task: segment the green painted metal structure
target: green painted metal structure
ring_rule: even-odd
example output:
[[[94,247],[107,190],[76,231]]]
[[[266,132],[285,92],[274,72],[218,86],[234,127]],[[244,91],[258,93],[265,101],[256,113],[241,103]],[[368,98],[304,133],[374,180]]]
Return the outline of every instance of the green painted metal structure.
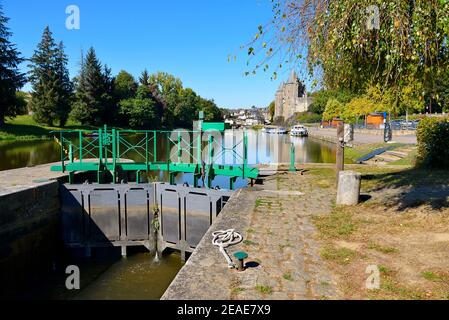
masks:
[[[259,173],[258,169],[248,166],[248,141],[247,132],[243,133],[243,140],[229,148],[215,139],[217,133],[221,135],[220,130],[198,131],[123,130],[109,129],[105,126],[95,131],[79,130],[58,131],[53,132],[60,147],[61,164],[50,167],[52,171],[69,172],[69,182],[73,183],[74,172],[96,172],[97,182],[101,183],[105,172],[111,172],[113,183],[117,183],[117,172],[136,172],[136,183],[140,183],[140,176],[141,172],[158,171],[164,171],[168,172],[170,184],[174,183],[176,175],[180,173],[193,173],[195,188],[200,178],[207,187],[211,187],[213,179],[217,176],[225,176],[230,178],[230,189],[234,189],[234,184],[237,178],[257,179]],[[232,154],[235,164],[217,164],[217,159],[224,159],[226,153]],[[243,142],[243,155],[237,151],[237,146]],[[127,155],[133,153],[132,162],[126,159]],[[163,162],[161,152],[166,152]]]

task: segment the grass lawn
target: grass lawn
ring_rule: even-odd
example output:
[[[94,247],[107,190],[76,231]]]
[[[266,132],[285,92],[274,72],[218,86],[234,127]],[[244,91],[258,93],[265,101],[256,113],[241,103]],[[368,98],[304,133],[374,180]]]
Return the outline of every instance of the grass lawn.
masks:
[[[12,119],[7,119],[5,125],[0,126],[0,140],[44,140],[52,138],[49,133],[52,131],[61,130],[74,130],[81,129],[92,130],[97,128],[89,126],[83,126],[78,123],[69,120],[64,128],[56,127],[52,127],[41,125],[35,122],[30,115],[22,115]]]
[[[429,170],[409,168],[360,165],[350,169],[362,173],[362,194],[365,201],[356,206],[334,206],[331,213],[312,217],[317,230],[317,239],[321,244],[321,256],[329,267],[335,274],[338,287],[345,299],[449,299],[449,272],[447,267],[449,263],[449,170]],[[366,271],[369,266],[376,266],[380,274],[380,288],[372,290],[366,289],[365,284],[370,272]],[[335,174],[329,170],[315,169],[321,180],[329,180],[329,185],[334,185]]]
[[[389,147],[391,151],[395,151],[394,150],[408,145],[405,144],[395,143],[394,144],[380,143],[373,144],[369,144],[357,145],[351,148],[347,147],[345,149],[345,164],[355,164],[358,159],[364,156],[377,149]],[[411,152],[410,154],[401,160],[390,163],[392,165],[412,165],[416,156],[416,152]]]

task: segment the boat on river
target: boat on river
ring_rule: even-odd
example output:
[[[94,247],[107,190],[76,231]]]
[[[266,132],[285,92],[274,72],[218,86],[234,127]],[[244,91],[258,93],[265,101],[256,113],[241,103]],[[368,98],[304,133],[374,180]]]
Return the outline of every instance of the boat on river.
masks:
[[[291,136],[303,137],[307,137],[308,135],[308,130],[302,125],[296,125],[291,128],[290,133]]]

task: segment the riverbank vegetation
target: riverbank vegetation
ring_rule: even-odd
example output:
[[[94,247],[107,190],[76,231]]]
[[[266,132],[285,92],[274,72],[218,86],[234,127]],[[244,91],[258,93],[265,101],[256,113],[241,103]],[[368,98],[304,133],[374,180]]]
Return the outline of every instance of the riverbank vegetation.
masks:
[[[36,122],[31,115],[20,115],[12,119],[7,119],[4,125],[0,126],[0,141],[17,140],[44,140],[51,139],[50,131],[67,130],[93,130],[98,128],[87,125],[81,125],[80,123],[70,120],[68,120],[64,128],[59,127],[42,125]]]

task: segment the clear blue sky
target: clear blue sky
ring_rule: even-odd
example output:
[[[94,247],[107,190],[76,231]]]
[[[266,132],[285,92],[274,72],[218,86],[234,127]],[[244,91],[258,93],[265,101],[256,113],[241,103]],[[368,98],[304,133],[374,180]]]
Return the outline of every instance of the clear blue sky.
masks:
[[[240,46],[252,38],[257,31],[257,25],[266,23],[271,18],[271,0],[137,0],[118,1],[96,0],[42,0],[38,1],[0,0],[5,13],[10,19],[9,27],[14,34],[12,39],[26,58],[30,57],[40,39],[44,26],[49,25],[56,40],[64,42],[69,59],[69,69],[72,77],[78,73],[81,50],[87,51],[90,46],[94,47],[100,60],[111,68],[114,75],[123,69],[137,77],[145,67],[151,72],[162,71],[168,72],[180,78],[185,87],[190,87],[203,97],[214,99],[220,107],[266,106],[273,100],[275,92],[280,82],[288,77],[289,71],[285,69],[277,81],[270,81],[270,73],[261,73],[255,76],[245,77],[246,57]],[[67,30],[65,26],[67,15],[65,11],[67,6],[73,4],[80,8],[80,30]],[[228,54],[237,54],[238,58],[236,62],[227,62]],[[29,90],[31,86],[27,85],[24,89]],[[27,70],[25,63],[22,70]]]

